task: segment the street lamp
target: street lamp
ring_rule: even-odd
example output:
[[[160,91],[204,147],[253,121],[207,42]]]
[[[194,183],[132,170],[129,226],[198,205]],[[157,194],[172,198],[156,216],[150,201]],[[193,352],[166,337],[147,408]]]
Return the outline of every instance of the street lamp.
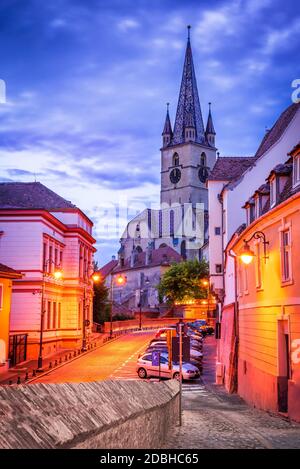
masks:
[[[45,277],[52,275],[47,272],[48,265],[54,265],[54,269],[53,276],[56,280],[62,280],[63,274],[60,266],[56,265],[53,259],[48,258],[50,259],[46,260],[43,266],[42,285],[41,309],[40,332],[39,351],[38,362],[38,366],[37,371],[42,372],[43,370],[43,337],[44,319],[46,310],[45,307]]]
[[[244,245],[242,250],[239,256],[243,263],[247,265],[250,264],[255,256],[254,252],[250,249],[249,242],[253,239],[261,239],[263,243],[264,249],[264,258],[265,262],[268,257],[266,253],[266,247],[269,243],[270,242],[266,240],[266,238],[265,234],[261,231],[257,231],[253,233],[253,234],[248,240],[244,239]]]
[[[114,277],[112,272],[111,276],[110,289],[110,337],[111,340],[113,336],[113,291]],[[121,286],[125,285],[127,280],[127,277],[120,274],[116,277],[115,281],[116,285]]]
[[[84,272],[84,289],[83,306],[83,310],[82,337],[82,349],[81,349],[83,352],[87,350],[86,337],[86,327],[89,326],[90,322],[86,317],[86,311],[89,305],[88,303],[87,305],[87,294],[86,296],[87,285],[91,282],[92,282],[96,283],[100,281],[101,277],[99,273],[94,271],[93,267],[89,264],[88,264]],[[90,272],[92,272],[91,274],[90,276]],[[86,278],[88,279],[86,282]]]
[[[140,285],[139,302],[139,330],[143,329],[142,328],[142,299],[141,297],[145,290],[142,289],[142,281]],[[145,280],[145,285],[149,285],[150,283],[150,282],[147,276]]]
[[[209,316],[209,305],[210,289],[210,285],[209,280],[205,279],[202,279],[202,285],[206,287],[207,287],[207,320]]]

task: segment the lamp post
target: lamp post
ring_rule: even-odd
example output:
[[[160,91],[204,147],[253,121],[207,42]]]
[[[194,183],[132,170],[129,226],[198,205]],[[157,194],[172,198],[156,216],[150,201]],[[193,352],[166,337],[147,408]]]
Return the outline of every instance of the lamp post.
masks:
[[[266,240],[266,238],[265,234],[261,231],[257,231],[253,233],[253,234],[248,240],[244,239],[244,245],[242,251],[239,256],[244,264],[250,264],[255,256],[254,252],[250,249],[249,242],[253,239],[261,239],[263,243],[264,249],[264,256],[265,263],[268,258],[266,251],[266,248],[269,243],[270,242]]]
[[[210,289],[210,284],[208,279],[203,279],[202,281],[202,285],[206,287],[207,287],[207,320],[209,316],[209,305]]]
[[[86,269],[84,272],[84,288],[83,305],[83,309],[82,336],[82,349],[81,349],[83,352],[87,350],[86,329],[86,328],[89,324],[89,320],[86,317],[86,311],[89,304],[87,304],[87,288],[88,284],[92,281],[96,283],[100,281],[100,274],[94,271],[93,267],[89,264],[88,264]],[[92,272],[91,274],[89,273]]]
[[[145,290],[142,289],[142,281],[140,285],[139,302],[139,330],[143,329],[142,328],[142,299],[141,297]],[[145,280],[145,285],[149,285],[150,283],[150,282],[147,276]]]
[[[113,336],[113,294],[114,276],[112,272],[111,276],[110,289],[110,337],[111,340]],[[122,286],[126,284],[127,278],[126,276],[122,276],[121,274],[117,276],[115,280],[117,285],[120,286]]]
[[[45,262],[43,266],[42,285],[41,308],[40,331],[39,349],[38,362],[38,366],[37,371],[42,373],[43,369],[43,337],[44,321],[45,311],[46,313],[45,306],[45,278],[52,273],[47,273],[47,269],[48,265],[54,265],[54,269],[53,276],[56,280],[62,279],[62,271],[60,266],[57,266],[53,259],[48,258]]]

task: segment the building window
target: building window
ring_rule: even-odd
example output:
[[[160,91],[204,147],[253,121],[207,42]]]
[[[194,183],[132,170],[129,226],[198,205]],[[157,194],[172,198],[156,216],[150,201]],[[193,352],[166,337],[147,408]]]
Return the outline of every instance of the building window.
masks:
[[[200,165],[206,167],[206,154],[204,152],[201,154],[200,161]]]
[[[48,301],[47,306],[47,328],[48,330],[51,329],[51,303],[52,302]]]
[[[256,287],[257,289],[261,289],[262,287],[262,262],[261,249],[261,245],[259,241],[256,245]]]
[[[270,182],[270,207],[273,207],[276,203],[276,178],[274,177]]]
[[[4,292],[3,284],[0,284],[0,311],[3,307],[3,290]]]
[[[251,224],[255,219],[255,205],[253,204],[251,204],[249,208],[249,220]]]
[[[56,302],[53,303],[52,321],[52,328],[55,329],[56,329],[57,325],[57,317]]]
[[[260,204],[261,206],[261,200],[259,196],[258,195],[255,199],[255,218],[259,218],[260,217],[261,209]]]
[[[215,235],[221,235],[221,228],[219,227],[215,227]]]
[[[81,304],[79,301],[78,306],[78,329],[81,329],[82,327],[82,311]]]
[[[159,237],[162,237],[162,212],[163,211],[159,210]]]
[[[170,213],[170,236],[173,237],[174,235],[174,210],[171,210]]]
[[[223,273],[222,272],[222,265],[220,264],[216,264],[215,266],[215,270],[217,274]]]
[[[179,166],[179,157],[178,153],[174,153],[173,158],[173,166]]]
[[[42,269],[44,273],[46,271],[46,267],[47,253],[47,244],[45,241],[43,244],[43,264]]]
[[[293,184],[296,185],[300,184],[300,155],[297,155],[293,160]]]
[[[52,273],[52,268],[53,252],[53,247],[51,246],[49,246],[49,260],[48,269],[48,273]]]
[[[60,329],[61,327],[61,303],[58,303],[58,323],[57,328]]]
[[[290,281],[292,280],[291,261],[291,234],[290,229],[288,229],[281,232],[281,253],[282,275],[282,281],[285,282]]]

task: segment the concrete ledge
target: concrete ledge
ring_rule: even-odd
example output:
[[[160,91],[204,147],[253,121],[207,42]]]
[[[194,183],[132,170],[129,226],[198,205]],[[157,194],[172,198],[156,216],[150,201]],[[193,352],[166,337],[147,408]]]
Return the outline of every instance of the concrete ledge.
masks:
[[[152,383],[140,381],[108,381],[97,382],[50,384],[35,384],[30,386],[4,387],[0,389],[0,448],[158,448],[163,444],[168,428],[176,423],[178,416],[179,385],[177,381],[173,380],[160,383]]]

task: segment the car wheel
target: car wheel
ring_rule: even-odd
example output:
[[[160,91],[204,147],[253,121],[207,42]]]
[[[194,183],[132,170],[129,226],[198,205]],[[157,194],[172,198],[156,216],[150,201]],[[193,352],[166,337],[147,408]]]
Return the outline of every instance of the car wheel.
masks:
[[[180,378],[180,373],[179,372],[175,372],[173,375],[173,379],[179,380]]]
[[[147,373],[145,369],[144,368],[140,368],[138,371],[138,375],[141,379],[145,379],[147,377]]]

